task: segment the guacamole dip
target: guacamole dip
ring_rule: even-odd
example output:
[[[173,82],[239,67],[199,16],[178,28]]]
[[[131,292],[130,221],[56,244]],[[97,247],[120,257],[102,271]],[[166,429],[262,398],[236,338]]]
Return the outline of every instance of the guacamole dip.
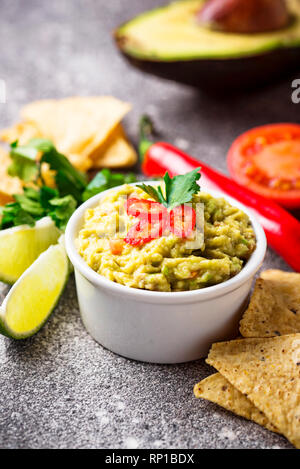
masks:
[[[132,245],[124,241],[125,232],[136,223],[137,219],[127,213],[124,208],[128,197],[133,198],[151,200],[150,196],[136,186],[124,185],[119,188],[110,190],[100,201],[98,205],[94,208],[86,210],[84,223],[76,241],[78,251],[90,267],[99,274],[114,282],[134,288],[165,292],[194,290],[217,284],[225,281],[239,273],[255,248],[255,236],[248,216],[239,209],[232,206],[222,198],[214,198],[208,194],[200,192],[193,195],[192,204],[202,203],[204,214],[204,238],[199,249],[190,249],[186,239],[178,237],[173,233],[157,237],[142,245]]]

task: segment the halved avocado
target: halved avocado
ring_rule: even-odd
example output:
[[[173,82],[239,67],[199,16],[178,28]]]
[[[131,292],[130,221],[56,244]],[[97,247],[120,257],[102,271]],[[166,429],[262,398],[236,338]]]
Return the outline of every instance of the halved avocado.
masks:
[[[182,0],[163,7],[144,13],[123,25],[115,33],[115,39],[121,51],[132,64],[148,73],[190,85],[211,88],[232,88],[259,85],[300,66],[300,0],[286,0],[291,17],[291,21],[288,27],[277,31],[255,34],[235,34],[216,31],[200,25],[196,17],[206,0]]]

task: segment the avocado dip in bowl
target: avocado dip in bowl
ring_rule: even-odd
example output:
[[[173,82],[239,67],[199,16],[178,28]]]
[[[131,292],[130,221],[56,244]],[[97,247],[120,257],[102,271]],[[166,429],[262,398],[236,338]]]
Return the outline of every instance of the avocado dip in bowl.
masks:
[[[178,207],[166,210],[136,183],[108,190],[90,199],[76,210],[69,222],[66,231],[66,246],[69,257],[74,266],[77,290],[82,320],[88,331],[100,344],[118,354],[137,360],[158,363],[176,363],[194,360],[205,356],[212,342],[233,337],[237,333],[240,316],[250,291],[252,280],[262,263],[266,249],[266,241],[264,231],[249,210],[230,197],[220,197],[218,193],[194,192],[184,214]],[[161,184],[155,181],[147,184],[157,187]]]

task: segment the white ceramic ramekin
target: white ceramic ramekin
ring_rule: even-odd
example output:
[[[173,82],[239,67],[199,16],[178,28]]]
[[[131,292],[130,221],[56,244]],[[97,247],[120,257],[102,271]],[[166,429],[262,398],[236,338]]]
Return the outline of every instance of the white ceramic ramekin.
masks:
[[[248,298],[253,278],[263,262],[266,250],[266,238],[263,230],[251,211],[235,200],[214,191],[209,191],[214,197],[222,196],[230,203],[247,213],[252,223],[257,241],[257,246],[251,257],[240,273],[229,280],[217,285],[198,290],[183,292],[155,292],[127,287],[113,282],[98,274],[90,268],[76,250],[74,242],[83,223],[85,209],[96,206],[107,190],[88,200],[76,210],[68,223],[65,236],[67,253],[74,267],[80,311],[84,325],[94,339],[108,349],[120,355],[136,360],[155,363],[177,363],[191,361],[206,356],[211,344],[214,342],[235,337],[238,331],[238,325],[242,311]]]

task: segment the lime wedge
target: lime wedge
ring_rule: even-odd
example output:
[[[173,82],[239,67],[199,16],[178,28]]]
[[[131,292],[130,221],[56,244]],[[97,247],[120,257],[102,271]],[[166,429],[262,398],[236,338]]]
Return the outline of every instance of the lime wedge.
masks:
[[[34,262],[37,257],[51,245],[56,243],[61,233],[50,217],[45,217],[37,222],[35,226],[31,227],[24,225],[0,231],[0,281],[10,284],[14,284],[27,268]]]
[[[56,305],[63,291],[69,275],[69,262],[64,248],[61,243],[56,245],[51,246],[35,260],[33,264],[27,269],[11,289],[4,301],[0,309],[0,332],[9,337],[16,339],[22,339],[30,337],[34,334],[42,327],[49,317]]]

